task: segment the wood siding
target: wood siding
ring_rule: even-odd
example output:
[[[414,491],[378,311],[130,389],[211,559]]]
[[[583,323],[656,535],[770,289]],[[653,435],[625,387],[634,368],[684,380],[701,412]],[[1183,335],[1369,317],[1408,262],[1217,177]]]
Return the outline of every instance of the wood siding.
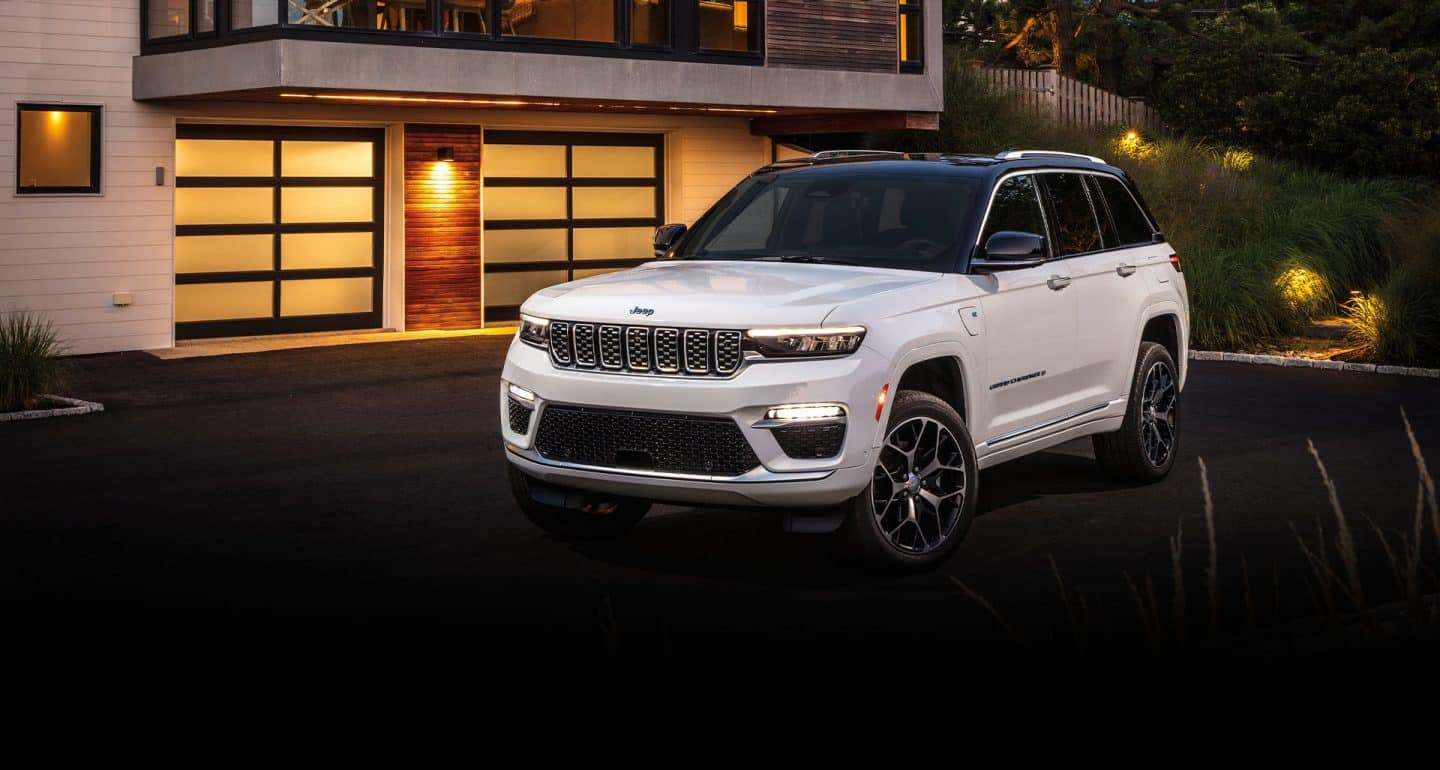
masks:
[[[0,3],[0,313],[29,309],[53,321],[72,354],[169,347],[172,343],[174,117],[166,110],[146,106],[131,100],[131,59],[139,50],[138,0],[69,0],[61,5],[47,0],[8,0]],[[102,193],[97,196],[16,196],[16,101],[47,101],[102,105]],[[114,292],[132,293],[131,307],[113,307]],[[165,185],[156,187],[154,168],[165,167]]]
[[[405,328],[409,330],[478,328],[482,326],[480,236],[480,127],[455,125],[406,125],[405,130],[404,184],[405,250]],[[439,147],[453,147],[455,162],[441,164],[435,159]]]
[[[794,67],[880,72],[896,72],[898,67],[898,3],[894,0],[767,0],[765,25],[767,66]]]

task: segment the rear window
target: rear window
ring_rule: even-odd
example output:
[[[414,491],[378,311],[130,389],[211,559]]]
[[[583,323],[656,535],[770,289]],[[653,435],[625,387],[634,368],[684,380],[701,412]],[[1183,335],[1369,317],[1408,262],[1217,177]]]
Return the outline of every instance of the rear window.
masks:
[[[1125,185],[1115,178],[1107,176],[1098,176],[1096,179],[1107,203],[1110,215],[1121,244],[1130,245],[1151,243],[1153,236],[1153,228]]]

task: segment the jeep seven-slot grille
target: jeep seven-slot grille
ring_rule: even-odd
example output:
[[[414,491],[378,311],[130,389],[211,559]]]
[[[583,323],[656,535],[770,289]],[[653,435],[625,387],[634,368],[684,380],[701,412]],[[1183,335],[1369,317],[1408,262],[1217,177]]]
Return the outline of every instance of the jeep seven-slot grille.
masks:
[[[551,404],[542,409],[535,441],[536,450],[547,459],[592,466],[718,476],[738,476],[759,466],[759,461],[737,424],[732,419],[724,418],[600,409]]]
[[[552,321],[550,325],[550,353],[552,361],[557,367],[598,370],[622,373],[728,377],[737,372],[743,362],[742,331],[581,323],[566,321]]]

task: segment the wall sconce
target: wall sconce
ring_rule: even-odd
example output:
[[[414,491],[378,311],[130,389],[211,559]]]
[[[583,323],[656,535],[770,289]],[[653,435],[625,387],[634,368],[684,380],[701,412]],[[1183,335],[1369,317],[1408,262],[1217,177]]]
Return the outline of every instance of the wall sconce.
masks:
[[[436,156],[437,161],[446,162],[454,162],[455,158],[454,148],[449,146],[443,146],[438,148],[437,147]]]

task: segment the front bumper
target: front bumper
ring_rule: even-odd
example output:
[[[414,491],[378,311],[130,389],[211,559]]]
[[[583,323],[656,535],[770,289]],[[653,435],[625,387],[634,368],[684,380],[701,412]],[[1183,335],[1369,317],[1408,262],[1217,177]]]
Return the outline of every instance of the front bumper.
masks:
[[[884,383],[889,363],[867,347],[845,358],[752,362],[728,379],[661,377],[559,369],[552,365],[546,352],[514,340],[502,374],[499,397],[502,432],[509,460],[530,475],[559,485],[668,502],[729,505],[803,506],[839,503],[859,493],[869,483],[877,426],[875,419],[876,398]],[[727,418],[735,422],[761,464],[740,476],[714,476],[623,468],[607,468],[564,463],[542,456],[533,445],[547,404]],[[847,408],[847,427],[840,454],[826,459],[801,459],[787,456],[768,427],[758,427],[771,407],[806,403],[834,403]],[[534,394],[534,412],[524,433],[512,430],[508,414],[511,383]]]

